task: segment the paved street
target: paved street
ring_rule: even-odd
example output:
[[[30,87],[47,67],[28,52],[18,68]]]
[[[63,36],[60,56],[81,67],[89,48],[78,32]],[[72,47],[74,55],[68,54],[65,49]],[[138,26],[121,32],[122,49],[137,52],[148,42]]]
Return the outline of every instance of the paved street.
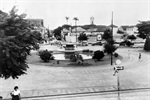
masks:
[[[17,85],[20,87],[22,97],[44,96],[49,95],[49,96],[54,95],[60,95],[64,94],[65,95],[70,94],[91,93],[109,91],[116,91],[117,89],[117,76],[113,76],[113,72],[114,72],[113,68],[114,67],[109,64],[105,65],[94,66],[88,67],[60,67],[46,66],[29,64],[29,69],[27,73],[27,75],[22,76],[18,79],[17,80],[9,79],[8,80],[0,79],[1,83],[0,91],[4,99],[6,98],[10,98],[10,94],[9,96],[10,91],[12,91],[14,86]],[[122,64],[125,68],[125,69],[119,72],[120,82],[121,86],[121,90],[132,89],[150,88],[150,67],[149,69],[150,63],[150,54],[142,51],[141,49],[130,48],[119,48],[116,52],[123,56]],[[139,61],[138,56],[138,51],[142,52],[142,59],[143,60]],[[130,49],[130,59],[128,56],[128,50]],[[116,97],[113,97],[109,100],[116,100]],[[76,99],[61,99],[63,100],[77,100]],[[95,46],[94,49],[95,49],[99,48]],[[88,97],[92,99],[93,96]],[[83,100],[88,100],[83,98],[82,99]],[[125,100],[129,100],[127,99],[122,99]],[[78,100],[82,100],[81,99],[77,99]],[[95,99],[93,100],[97,100],[99,99]],[[99,96],[102,98],[104,97]]]

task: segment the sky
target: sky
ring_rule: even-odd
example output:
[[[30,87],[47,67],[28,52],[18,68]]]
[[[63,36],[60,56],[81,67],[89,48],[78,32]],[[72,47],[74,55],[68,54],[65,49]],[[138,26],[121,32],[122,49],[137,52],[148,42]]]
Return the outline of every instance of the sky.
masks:
[[[69,17],[69,19],[68,24],[72,25],[76,25],[73,19],[74,17],[78,17],[79,21],[78,20],[77,25],[81,25],[90,24],[90,17],[94,16],[94,24],[99,25],[109,25],[111,24],[112,16],[112,11],[113,13],[113,24],[118,26],[123,25],[136,25],[139,21],[143,21],[150,20],[150,0],[0,0],[0,10],[7,12],[9,12],[12,8],[15,5],[19,11],[18,12],[19,14],[23,13],[27,13],[27,18],[44,19],[44,26],[50,29],[52,29],[57,28],[57,27],[67,23],[65,17]]]

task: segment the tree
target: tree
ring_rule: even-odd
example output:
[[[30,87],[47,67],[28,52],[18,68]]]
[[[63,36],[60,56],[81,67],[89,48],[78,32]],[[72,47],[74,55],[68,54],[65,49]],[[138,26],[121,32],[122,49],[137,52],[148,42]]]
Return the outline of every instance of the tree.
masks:
[[[71,28],[71,25],[67,25],[66,24],[62,25],[63,30],[64,28],[68,30]]]
[[[73,19],[75,22],[75,27],[77,25],[77,21],[78,21],[80,20],[76,17],[73,18]]]
[[[141,22],[136,25],[138,28],[139,33],[139,37],[144,38],[142,39],[146,39],[146,41],[144,45],[144,50],[148,51],[147,50],[149,51],[150,49],[150,45],[149,47],[150,42],[149,38],[150,40],[149,35],[150,37],[150,21],[139,21]]]
[[[110,39],[107,39],[107,42],[104,46],[104,52],[109,53],[107,54],[111,54],[118,48],[114,45],[115,41],[113,40],[112,39],[112,38],[108,38]]]
[[[145,42],[144,46],[144,50],[149,51],[150,51],[150,36],[147,36],[146,42]]]
[[[54,32],[54,36],[55,36],[57,40],[61,40],[62,39],[61,30],[62,32],[62,27],[57,27],[59,28],[54,29],[53,34]]]
[[[102,39],[106,40],[111,38],[112,37],[111,32],[110,28],[109,30],[108,28],[105,32],[104,30],[104,34],[102,35]]]
[[[77,25],[77,21],[80,20],[76,17],[73,18],[73,19],[75,22],[75,28]],[[77,40],[77,27],[76,29],[76,42]]]
[[[78,38],[79,41],[83,41],[88,39],[89,38],[85,35],[87,34],[81,33]]]
[[[93,57],[91,58],[96,59],[97,59],[99,62],[101,58],[102,59],[104,56],[104,55],[103,51],[97,50],[99,51],[95,51]]]
[[[117,48],[117,47],[108,43],[107,42],[104,46],[104,52],[107,52],[105,53],[110,54],[114,52]]]
[[[132,40],[131,41],[136,39],[137,38],[133,35],[130,35],[126,38],[128,39]]]
[[[139,21],[139,22],[136,26],[138,27],[139,35],[140,37],[141,35],[141,38],[145,39],[148,35],[149,33],[150,35],[150,21]]]
[[[66,18],[67,26],[68,24],[69,17],[65,17]]]
[[[30,51],[34,49],[34,50],[39,48],[38,44],[37,43],[41,41],[42,38],[40,33],[36,31],[32,30],[34,28],[24,19],[26,15],[24,14],[18,15],[17,12],[18,10],[14,7],[13,7],[9,14],[2,19],[0,19],[2,23],[0,23],[0,32],[4,35],[0,37],[0,77],[7,79],[8,78],[12,77],[13,79],[17,78],[21,75],[26,74],[26,73],[28,66],[26,62],[26,58],[30,53]],[[0,17],[2,13],[0,13]]]
[[[54,60],[54,58],[50,51],[49,52],[46,48],[46,50],[40,51],[39,54],[40,58],[45,62],[49,62],[49,60]]]

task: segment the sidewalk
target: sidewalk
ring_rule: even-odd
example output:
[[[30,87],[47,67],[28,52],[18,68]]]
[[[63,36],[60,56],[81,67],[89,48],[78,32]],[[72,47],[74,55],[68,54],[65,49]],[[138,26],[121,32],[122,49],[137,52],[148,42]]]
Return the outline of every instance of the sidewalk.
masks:
[[[117,86],[110,86],[106,87],[105,85],[105,87],[99,86],[100,87],[96,86],[94,87],[88,87],[74,88],[70,88],[62,89],[64,88],[55,89],[39,90],[22,91],[21,93],[22,97],[23,100],[52,100],[50,99],[46,99],[48,98],[62,98],[62,99],[63,100],[69,100],[71,99],[67,99],[71,97],[71,98],[74,97],[78,99],[76,100],[80,100],[78,96],[83,95],[84,95],[81,100],[85,100],[84,99],[84,98],[88,98],[85,96],[89,96],[90,94],[90,98],[94,96],[92,95],[99,94],[101,95],[99,96],[100,95],[96,95],[96,98],[98,97],[97,96],[101,98],[104,94],[109,96],[110,95],[111,95],[110,99],[111,98],[117,94]],[[148,89],[147,87],[149,86],[145,85],[142,85],[138,86],[121,86],[121,93],[127,93],[131,91],[135,92],[140,91],[140,92],[142,91],[146,92],[145,91],[149,93],[150,95],[150,86]],[[9,94],[8,97],[9,98],[4,98],[4,99],[9,100],[10,96]],[[89,100],[96,100],[98,99],[90,99]],[[113,100],[115,99],[111,99],[109,100]],[[64,98],[64,97],[68,97],[67,98]],[[72,99],[75,100],[77,99]],[[88,99],[85,99],[86,100],[88,100]],[[62,100],[60,99],[58,99],[60,100]],[[104,97],[105,99],[105,96]]]
[[[147,90],[133,90],[121,91],[120,90],[119,95],[117,91],[111,92],[94,93],[80,94],[70,95],[54,96],[41,97],[35,98],[28,98],[28,99],[26,98],[22,100],[118,100],[119,97],[120,99],[121,100],[150,100],[150,89],[145,89]]]

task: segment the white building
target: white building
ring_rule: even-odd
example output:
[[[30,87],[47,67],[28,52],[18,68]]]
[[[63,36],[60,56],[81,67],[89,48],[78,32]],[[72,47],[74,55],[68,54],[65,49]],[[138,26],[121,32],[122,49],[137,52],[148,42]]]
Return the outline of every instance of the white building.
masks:
[[[134,34],[138,33],[138,28],[137,27],[133,25],[134,26],[130,26],[126,25],[127,26],[121,26],[117,29],[124,34],[132,35],[136,35]]]

